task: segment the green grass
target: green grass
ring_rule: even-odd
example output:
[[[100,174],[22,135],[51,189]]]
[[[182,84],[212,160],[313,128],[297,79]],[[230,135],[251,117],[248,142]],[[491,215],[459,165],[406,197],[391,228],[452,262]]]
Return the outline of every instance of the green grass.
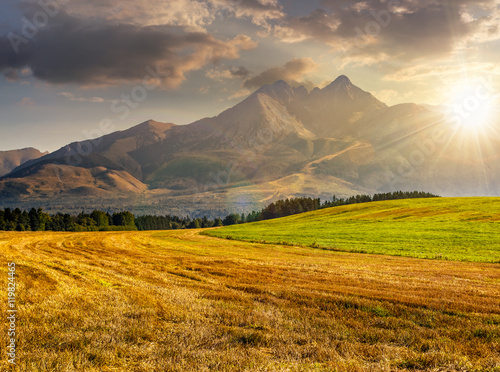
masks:
[[[219,229],[207,231],[207,235],[238,240],[287,245],[300,245],[354,252],[461,261],[486,262],[500,262],[500,198],[432,198],[376,202],[329,208],[284,218],[240,225],[230,226]]]

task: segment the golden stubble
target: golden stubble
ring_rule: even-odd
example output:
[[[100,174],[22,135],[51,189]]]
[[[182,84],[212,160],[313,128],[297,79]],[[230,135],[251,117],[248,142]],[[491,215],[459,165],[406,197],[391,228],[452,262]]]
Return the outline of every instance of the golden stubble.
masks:
[[[7,279],[7,262],[16,261],[18,288],[18,366],[11,369],[2,358],[1,370],[30,371],[398,371],[431,370],[470,371],[500,371],[500,265],[428,260],[326,251],[311,248],[249,243],[225,240],[199,235],[199,229],[163,232],[45,233],[0,233],[1,276],[5,286]],[[2,321],[0,332],[5,335],[7,323]],[[5,315],[6,299],[0,303],[0,309]]]

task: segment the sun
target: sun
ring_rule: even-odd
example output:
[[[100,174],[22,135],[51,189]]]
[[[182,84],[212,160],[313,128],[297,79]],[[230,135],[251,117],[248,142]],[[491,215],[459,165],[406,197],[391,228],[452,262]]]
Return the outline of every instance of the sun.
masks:
[[[473,84],[460,84],[453,90],[452,97],[447,106],[455,124],[463,129],[472,130],[481,130],[491,125],[498,115],[498,96],[492,86],[485,81],[480,81]]]

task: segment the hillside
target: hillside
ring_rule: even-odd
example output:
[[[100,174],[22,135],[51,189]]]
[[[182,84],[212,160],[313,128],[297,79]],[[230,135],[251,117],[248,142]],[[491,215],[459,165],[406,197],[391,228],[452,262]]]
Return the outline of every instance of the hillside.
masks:
[[[38,150],[34,148],[25,148],[25,149],[6,151],[0,151],[0,177],[5,175],[9,173],[16,168],[25,163],[31,160],[36,159],[48,154],[48,152],[43,153]]]
[[[0,179],[0,207],[30,207],[38,205],[64,211],[72,208],[129,209],[136,213],[171,213],[196,216],[212,213],[222,216],[232,212],[246,212],[260,208],[277,199],[308,196],[330,199],[333,194],[341,197],[399,190],[424,190],[442,196],[500,196],[500,138],[496,135],[493,124],[476,133],[455,125],[452,118],[418,105],[409,103],[390,107],[355,85],[345,76],[341,76],[322,89],[316,88],[309,92],[303,87],[292,87],[282,80],[262,87],[236,105],[211,118],[205,118],[187,125],[177,125],[149,120],[131,128],[95,139],[71,143],[50,154],[25,162]]]
[[[257,244],[217,239],[199,235],[196,229],[164,232],[80,233],[0,233],[0,257],[3,263],[16,262],[16,307],[19,312],[17,339],[18,367],[9,366],[6,358],[0,359],[0,371],[124,371],[151,372],[215,371],[219,372],[310,371],[366,372],[381,371],[443,371],[497,372],[499,367],[498,345],[500,340],[500,264],[437,261],[335,252],[310,248]],[[0,332],[7,335],[8,321],[0,322]],[[0,311],[6,315],[8,301],[0,301]],[[6,263],[0,267],[1,276],[8,279]]]
[[[283,218],[227,227],[208,231],[208,235],[232,239],[280,244],[302,245],[335,250],[437,259],[489,262],[500,262],[500,198],[433,198],[429,199],[415,199],[374,202],[329,208]]]

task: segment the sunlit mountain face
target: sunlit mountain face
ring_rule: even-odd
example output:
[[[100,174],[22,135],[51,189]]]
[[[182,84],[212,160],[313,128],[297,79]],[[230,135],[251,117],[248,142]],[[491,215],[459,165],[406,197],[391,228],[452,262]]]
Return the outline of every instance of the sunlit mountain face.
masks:
[[[428,108],[415,104],[387,105],[354,84],[343,74],[324,87],[307,90],[304,86],[294,87],[283,81],[263,86],[234,106],[211,118],[202,119],[187,125],[166,124],[150,120],[134,127],[91,140],[71,143],[41,158],[26,161],[0,180],[0,191],[4,205],[22,202],[27,204],[42,203],[61,209],[77,206],[84,200],[86,205],[100,205],[160,213],[173,208],[180,213],[225,213],[259,208],[273,200],[307,195],[330,200],[332,195],[343,196],[400,190],[424,190],[445,196],[484,195],[499,195],[500,169],[500,141],[494,116],[495,96],[479,102],[487,90],[477,90],[481,95],[473,99],[466,96],[462,105]],[[490,107],[492,115],[482,116],[471,109],[483,105]],[[468,124],[472,117],[486,119],[476,125]]]
[[[412,188],[447,195],[498,195],[499,94],[500,12],[498,0],[467,0],[447,1],[323,0],[316,2],[269,0],[177,0],[29,1],[0,3],[0,149],[4,165],[0,185],[0,204],[21,201],[72,205],[83,198],[115,206],[117,198],[129,204],[162,207],[168,202],[182,210],[243,209],[242,205],[260,205],[277,198],[306,195],[325,197]],[[7,150],[34,148],[51,153],[41,157],[36,151],[27,157]]]

